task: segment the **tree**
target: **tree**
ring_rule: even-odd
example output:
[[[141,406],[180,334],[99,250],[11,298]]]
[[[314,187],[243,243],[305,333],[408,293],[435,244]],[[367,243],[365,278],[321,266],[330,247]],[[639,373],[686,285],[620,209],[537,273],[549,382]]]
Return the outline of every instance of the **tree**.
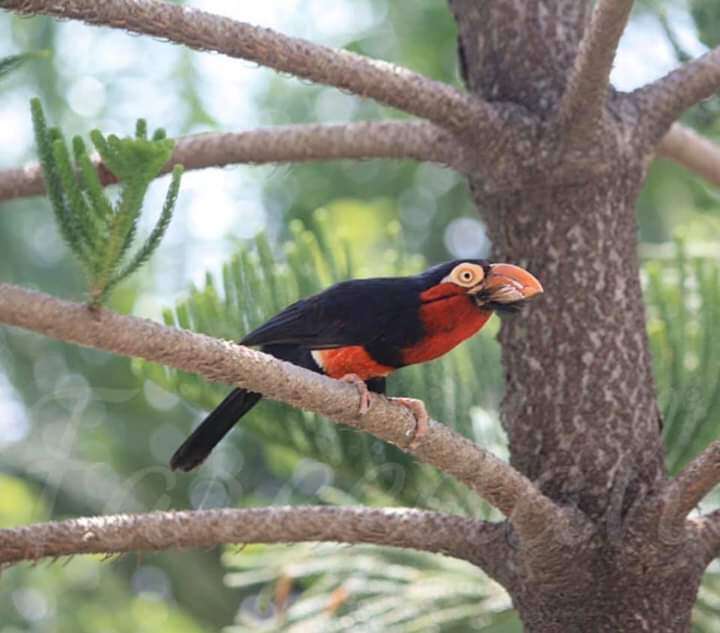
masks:
[[[5,0],[2,7],[22,13],[40,13],[108,25],[246,59],[379,101],[423,120],[338,126],[307,126],[251,132],[238,137],[198,137],[179,143],[174,158],[188,169],[233,161],[261,162],[390,156],[442,162],[466,175],[490,231],[496,257],[527,265],[543,281],[548,299],[528,310],[523,319],[503,323],[500,337],[507,380],[503,412],[511,450],[510,466],[437,422],[412,454],[471,487],[506,516],[504,523],[492,524],[439,513],[397,513],[365,509],[281,508],[87,519],[0,532],[0,559],[6,562],[88,551],[114,552],[237,541],[280,542],[314,540],[378,543],[446,553],[478,565],[507,589],[528,631],[624,630],[685,631],[703,572],[720,548],[720,514],[688,518],[689,513],[720,479],[720,444],[713,443],[672,480],[666,474],[636,250],[634,205],[650,160],[658,151],[718,182],[719,151],[674,121],[687,109],[720,88],[720,48],[629,94],[609,87],[609,71],[632,6],[629,0],[601,0],[592,11],[589,2],[450,2],[458,27],[461,66],[469,94],[407,71],[197,11],[148,0],[69,1]],[[146,359],[247,388],[360,428],[402,448],[413,422],[409,415],[380,399],[365,418],[357,420],[355,390],[236,346],[105,311],[90,315],[85,308],[5,284],[0,287],[0,321],[78,343]],[[41,191],[39,170],[19,170],[0,177],[0,199]]]

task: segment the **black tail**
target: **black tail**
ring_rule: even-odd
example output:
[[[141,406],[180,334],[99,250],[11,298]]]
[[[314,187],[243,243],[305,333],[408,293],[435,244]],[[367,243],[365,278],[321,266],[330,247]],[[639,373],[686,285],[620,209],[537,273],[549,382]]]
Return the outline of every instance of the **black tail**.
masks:
[[[190,471],[202,463],[208,456],[212,450],[230,430],[238,420],[254,406],[262,398],[260,394],[240,389],[234,389],[202,422],[176,451],[169,462],[172,470]]]

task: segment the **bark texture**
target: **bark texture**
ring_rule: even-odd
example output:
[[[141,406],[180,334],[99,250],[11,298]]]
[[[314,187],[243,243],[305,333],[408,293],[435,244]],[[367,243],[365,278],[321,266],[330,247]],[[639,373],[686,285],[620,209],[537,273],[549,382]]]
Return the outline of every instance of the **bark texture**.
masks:
[[[545,296],[517,319],[505,319],[500,334],[507,385],[502,412],[511,447],[512,463],[558,505],[579,510],[592,524],[592,538],[572,545],[550,546],[547,536],[518,550],[513,561],[518,572],[509,590],[528,631],[539,633],[579,631],[688,631],[690,614],[706,561],[706,551],[685,516],[717,479],[715,462],[705,468],[706,483],[698,483],[695,469],[667,489],[661,427],[645,327],[645,315],[636,246],[635,202],[645,177],[650,154],[671,123],[668,102],[683,108],[667,96],[684,72],[673,73],[668,83],[655,86],[658,107],[647,94],[623,95],[603,88],[631,4],[622,0],[600,0],[590,21],[586,12],[591,3],[536,0],[487,3],[450,0],[457,21],[465,78],[470,90],[487,101],[522,103],[536,135],[514,140],[535,163],[518,180],[516,187],[500,186],[485,173],[470,175],[469,182],[476,203],[488,226],[496,258],[525,265],[544,282]],[[704,95],[710,89],[695,80],[693,94]],[[578,153],[590,158],[578,171],[574,158]],[[712,55],[701,65],[709,77]]]
[[[232,164],[257,164],[345,159],[402,158],[437,162],[462,171],[467,162],[457,150],[457,139],[446,130],[427,122],[386,121],[340,124],[325,124],[291,125],[233,133],[209,133],[186,136],[177,140],[173,154],[161,173],[169,173],[176,164],[181,164],[188,170],[226,166]],[[41,165],[34,163],[21,168],[0,171],[0,201],[45,193]],[[101,181],[105,185],[117,182],[116,177],[95,157]]]
[[[466,559],[480,565],[490,565],[503,534],[497,526],[462,517],[439,513],[399,509],[374,509],[359,507],[300,506],[242,509],[226,509],[117,515],[52,522],[13,529],[0,529],[0,565],[21,561],[85,553],[117,553],[155,551],[171,548],[211,547],[218,544],[267,543],[291,543],[307,541],[322,541],[352,543],[368,543],[442,553]]]
[[[487,221],[496,257],[526,264],[545,283],[545,296],[519,319],[506,319],[501,336],[507,380],[504,414],[514,464],[554,498],[573,503],[594,519],[604,515],[609,492],[627,464],[633,464],[625,495],[626,503],[656,487],[664,475],[659,432],[659,418],[645,330],[645,316],[636,249],[634,204],[645,175],[645,158],[631,139],[635,120],[632,110],[616,104],[613,120],[596,124],[593,157],[608,175],[599,179],[588,172],[584,183],[566,187],[554,172],[542,172],[532,188],[510,193],[489,193],[483,180],[471,177],[470,183],[477,203]],[[527,72],[525,58],[540,55],[540,50],[529,51],[527,31],[515,31],[506,9],[514,3],[501,3],[504,11],[468,2],[454,3],[459,20],[467,25],[462,31],[479,33],[473,53],[464,52],[469,82],[481,94],[492,94],[502,101],[519,98],[503,85],[534,84],[539,96],[548,82]],[[541,20],[537,26],[537,45],[563,49],[571,44]],[[497,81],[488,84],[487,59],[504,59]],[[527,88],[525,102],[528,108],[542,109],[544,104]],[[540,137],[531,154],[540,155],[548,141]],[[555,56],[562,60],[570,56],[573,48]],[[557,16],[546,15],[547,24],[557,24]],[[532,30],[535,21],[524,25]]]

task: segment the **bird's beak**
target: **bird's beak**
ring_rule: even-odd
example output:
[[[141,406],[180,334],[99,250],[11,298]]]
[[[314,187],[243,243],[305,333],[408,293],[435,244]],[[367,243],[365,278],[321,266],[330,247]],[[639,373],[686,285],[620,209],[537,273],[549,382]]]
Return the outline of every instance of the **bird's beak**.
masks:
[[[543,288],[539,281],[530,273],[521,267],[509,264],[499,263],[490,265],[490,271],[485,279],[478,297],[489,303],[502,304],[510,304],[529,299],[543,293]]]

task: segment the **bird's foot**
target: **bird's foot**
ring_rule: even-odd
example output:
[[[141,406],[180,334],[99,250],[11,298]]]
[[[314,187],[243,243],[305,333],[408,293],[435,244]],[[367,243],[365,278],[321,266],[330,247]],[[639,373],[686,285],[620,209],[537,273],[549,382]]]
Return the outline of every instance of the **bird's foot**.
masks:
[[[393,397],[388,399],[407,408],[412,412],[416,420],[416,425],[411,438],[408,448],[414,450],[418,445],[420,441],[429,431],[429,422],[430,418],[423,401],[411,398]]]
[[[346,374],[340,378],[340,380],[356,386],[360,396],[360,402],[359,415],[364,416],[368,411],[370,407],[370,394],[365,381],[356,374],[350,373],[351,374]]]

